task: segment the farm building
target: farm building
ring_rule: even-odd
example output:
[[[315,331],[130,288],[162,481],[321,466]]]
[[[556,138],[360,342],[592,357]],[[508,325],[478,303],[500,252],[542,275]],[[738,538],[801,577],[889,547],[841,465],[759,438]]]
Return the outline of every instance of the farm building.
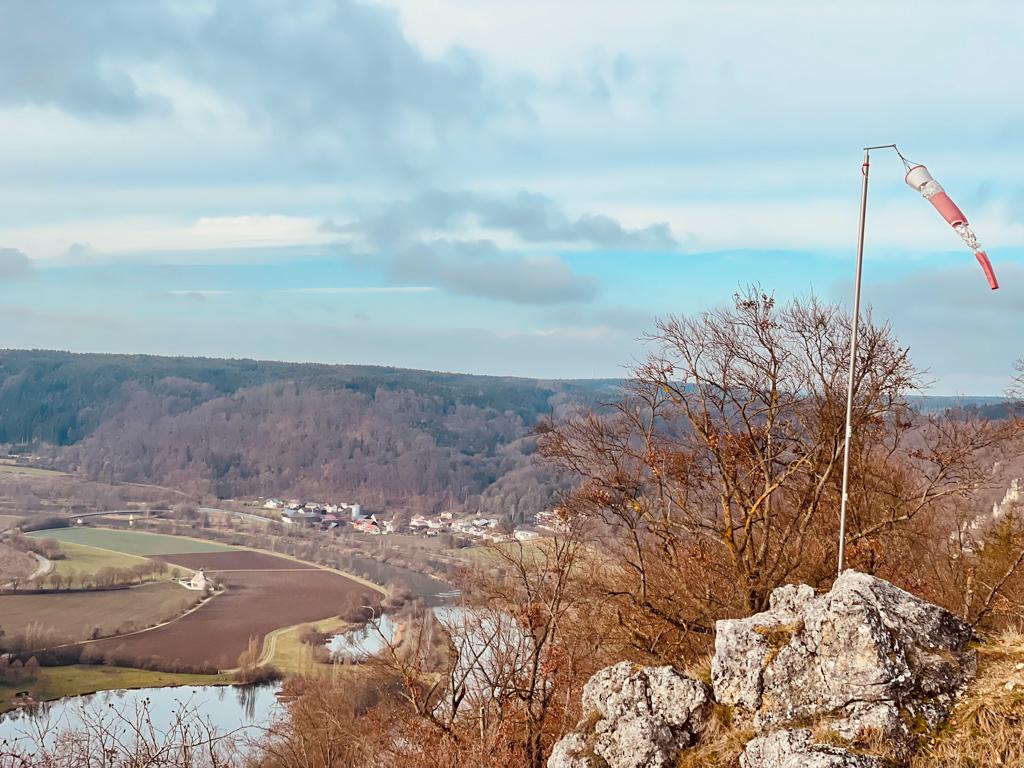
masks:
[[[187,589],[197,591],[205,591],[209,585],[203,569],[199,569],[190,580],[183,579],[179,579],[178,583]]]

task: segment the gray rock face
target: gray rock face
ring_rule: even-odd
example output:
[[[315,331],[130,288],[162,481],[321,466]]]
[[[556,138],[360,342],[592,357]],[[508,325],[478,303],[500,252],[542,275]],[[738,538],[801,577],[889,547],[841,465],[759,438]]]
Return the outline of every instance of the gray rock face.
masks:
[[[740,758],[740,768],[882,768],[882,763],[874,758],[854,755],[844,749],[813,743],[811,731],[805,729],[777,731],[769,735],[753,739],[749,742]]]
[[[671,667],[639,667],[628,662],[622,662],[598,672],[585,685],[582,698],[584,717],[575,731],[556,743],[548,762],[548,768],[668,768],[674,765],[680,750],[693,744],[704,728],[712,703],[711,691],[708,686],[679,674]]]
[[[753,715],[754,725],[763,732],[806,718],[831,718],[833,732],[852,741],[863,730],[877,730],[910,746],[913,730],[931,730],[949,715],[950,708],[976,670],[976,653],[968,647],[972,634],[971,629],[945,610],[921,600],[883,580],[849,570],[840,576],[829,593],[817,597],[808,586],[786,586],[773,592],[769,610],[745,619],[718,621],[712,673],[715,696],[720,703],[738,707]],[[749,766],[776,766],[776,762],[749,762]]]
[[[818,597],[809,586],[787,586],[774,591],[767,611],[745,619],[718,621],[712,672],[715,700],[732,707],[739,723],[753,725],[760,735],[747,743],[740,760],[741,768],[883,768],[882,759],[854,753],[868,743],[899,760],[909,755],[918,734],[932,731],[945,719],[976,670],[976,654],[969,646],[972,630],[951,614],[877,578],[848,570],[835,583],[831,591]],[[678,763],[680,751],[694,744],[703,732],[713,704],[709,688],[666,667],[640,667],[624,662],[598,672],[585,686],[582,699],[584,719],[553,749],[548,768],[670,768]],[[851,748],[816,742],[815,733],[826,742],[851,743]]]

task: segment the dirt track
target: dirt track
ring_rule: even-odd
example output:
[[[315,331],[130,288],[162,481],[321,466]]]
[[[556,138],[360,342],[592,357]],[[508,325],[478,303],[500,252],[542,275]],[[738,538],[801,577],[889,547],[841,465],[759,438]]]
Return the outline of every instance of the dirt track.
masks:
[[[225,593],[176,622],[126,638],[114,638],[93,643],[99,650],[142,659],[154,656],[191,665],[212,664],[223,670],[235,667],[250,638],[257,637],[261,643],[265,635],[274,629],[335,615],[355,598],[364,603],[377,603],[380,597],[379,593],[337,574],[266,554],[251,551],[158,556],[154,558],[192,568],[202,567],[215,574],[228,587]]]

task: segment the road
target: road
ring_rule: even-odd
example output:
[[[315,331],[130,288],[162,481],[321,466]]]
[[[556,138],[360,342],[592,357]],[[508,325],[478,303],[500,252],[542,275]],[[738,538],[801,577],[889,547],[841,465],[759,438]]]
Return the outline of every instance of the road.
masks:
[[[36,559],[38,564],[36,569],[25,581],[34,581],[48,574],[53,567],[51,561],[39,554],[35,553],[31,553]],[[10,582],[0,586],[0,589],[10,589],[14,582]]]
[[[146,517],[146,510],[130,509],[124,509],[122,510],[110,510],[86,512],[67,515],[67,519],[72,520],[80,518],[109,515],[118,515],[133,514],[139,517]],[[238,516],[244,518],[263,523],[276,522],[274,519],[264,516],[249,513],[210,507],[198,507],[199,513],[219,513]],[[151,512],[167,512],[168,510],[157,510],[155,509]]]
[[[198,510],[201,513],[218,513],[232,515],[262,523],[278,522],[277,520],[265,516],[249,513],[210,507],[199,507]]]
[[[51,571],[53,567],[52,562],[40,554],[36,553],[32,553],[38,562],[38,567],[29,578],[30,581],[34,581],[39,578],[43,577]]]

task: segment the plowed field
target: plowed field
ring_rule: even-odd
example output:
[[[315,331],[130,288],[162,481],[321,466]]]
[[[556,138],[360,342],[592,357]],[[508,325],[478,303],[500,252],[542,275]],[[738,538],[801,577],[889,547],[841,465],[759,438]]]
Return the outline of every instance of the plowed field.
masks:
[[[164,626],[126,637],[101,640],[92,644],[104,653],[114,651],[116,656],[141,660],[154,656],[191,665],[213,664],[220,669],[234,668],[252,636],[262,642],[265,635],[274,629],[333,616],[357,598],[362,604],[378,603],[380,594],[338,574],[268,554],[237,551],[159,555],[154,558],[194,569],[203,568],[226,586],[226,591],[187,616]]]

